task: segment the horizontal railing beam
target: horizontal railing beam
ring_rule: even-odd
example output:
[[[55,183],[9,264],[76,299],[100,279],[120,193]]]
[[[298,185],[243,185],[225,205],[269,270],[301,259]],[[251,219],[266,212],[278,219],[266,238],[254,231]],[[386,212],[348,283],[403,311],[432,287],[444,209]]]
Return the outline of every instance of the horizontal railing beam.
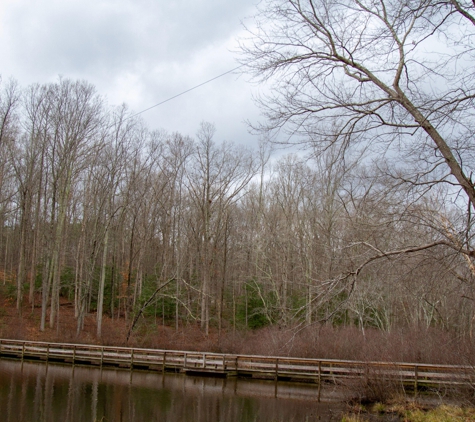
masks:
[[[236,355],[187,351],[175,351],[155,349],[131,348],[63,343],[53,343],[0,339],[0,354],[25,359],[33,357],[41,359],[91,363],[121,366],[144,366],[175,369],[214,372],[260,374],[273,377],[308,378],[317,380],[326,379],[365,377],[383,377],[418,384],[448,384],[473,383],[475,372],[472,367],[452,365],[374,362],[351,361],[345,360],[275,357],[251,355]]]

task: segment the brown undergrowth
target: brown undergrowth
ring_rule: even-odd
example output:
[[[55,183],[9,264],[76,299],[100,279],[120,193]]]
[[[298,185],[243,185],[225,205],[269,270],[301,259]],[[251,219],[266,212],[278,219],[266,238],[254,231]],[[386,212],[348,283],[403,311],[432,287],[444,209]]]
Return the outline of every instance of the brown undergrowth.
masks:
[[[267,327],[257,330],[239,330],[228,327],[219,331],[212,327],[207,337],[196,323],[182,325],[178,328],[142,318],[127,343],[126,338],[130,322],[122,318],[113,319],[105,315],[103,320],[102,337],[96,338],[96,320],[94,312],[86,316],[84,328],[77,337],[73,303],[61,300],[59,319],[53,328],[48,327],[43,331],[39,331],[41,312],[40,307],[32,307],[25,303],[20,316],[12,299],[6,296],[0,296],[0,338],[58,342],[83,343],[178,350],[190,350],[214,352],[333,359],[369,361],[402,362],[475,365],[475,343],[468,338],[460,338],[448,332],[433,328],[404,327],[390,332],[368,329],[363,332],[357,327],[338,327],[313,325],[304,329],[291,328]]]

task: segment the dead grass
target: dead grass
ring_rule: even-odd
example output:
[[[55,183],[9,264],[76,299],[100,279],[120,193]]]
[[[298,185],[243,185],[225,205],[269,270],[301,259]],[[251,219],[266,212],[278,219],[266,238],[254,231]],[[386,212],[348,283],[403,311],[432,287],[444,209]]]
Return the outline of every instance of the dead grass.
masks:
[[[426,411],[418,409],[405,411],[403,415],[405,420],[409,422],[462,422],[475,421],[475,408],[465,408],[453,406],[442,405],[436,408]]]
[[[391,420],[397,419],[406,422],[464,422],[475,421],[475,408],[444,405],[429,409],[422,407],[415,402],[407,402],[405,403],[400,403],[396,406],[392,406],[384,405],[379,403],[368,409],[362,408],[352,408],[341,419],[342,422],[360,422],[372,420],[378,415],[392,415]]]
[[[464,422],[475,421],[475,408],[471,406],[462,406],[443,404],[436,407],[424,404],[418,399],[409,399],[403,395],[399,395],[384,403],[378,402],[371,405],[355,404],[351,404],[347,413],[343,416],[342,421],[351,422],[375,420],[398,420],[406,422]]]

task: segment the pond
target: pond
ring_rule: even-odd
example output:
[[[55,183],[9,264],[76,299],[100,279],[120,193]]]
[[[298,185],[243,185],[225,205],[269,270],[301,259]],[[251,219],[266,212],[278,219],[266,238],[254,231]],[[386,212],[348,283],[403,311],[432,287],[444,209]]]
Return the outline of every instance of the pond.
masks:
[[[345,409],[340,392],[330,386],[321,389],[321,402],[317,402],[318,388],[312,385],[227,378],[192,377],[187,375],[114,369],[65,366],[57,364],[32,363],[0,359],[0,420],[9,422],[34,421],[108,422],[117,421],[125,422],[176,421],[210,422],[215,421],[238,422],[264,421],[275,422],[308,421],[339,421]]]

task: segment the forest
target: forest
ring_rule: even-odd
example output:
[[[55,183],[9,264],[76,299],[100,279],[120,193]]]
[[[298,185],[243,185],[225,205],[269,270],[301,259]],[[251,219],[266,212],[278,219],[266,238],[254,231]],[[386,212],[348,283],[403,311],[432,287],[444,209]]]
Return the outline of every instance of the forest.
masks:
[[[4,294],[15,302],[18,315],[25,318],[28,308],[41,310],[37,326],[40,331],[59,329],[63,302],[74,306],[75,334],[80,337],[87,317],[94,316],[96,339],[102,339],[104,319],[127,322],[128,336],[140,326],[199,327],[204,339],[212,333],[255,332],[268,328],[277,333],[308,333],[326,329],[348,329],[362,337],[375,332],[385,335],[412,329],[421,338],[431,331],[451,344],[460,341],[472,343],[475,327],[475,264],[473,214],[475,191],[472,179],[474,142],[473,109],[473,13],[463,2],[446,2],[443,12],[431,2],[411,2],[343,3],[267,0],[259,16],[265,21],[251,46],[242,45],[243,60],[256,78],[275,81],[273,93],[259,99],[268,123],[253,128],[261,135],[253,148],[220,140],[213,123],[203,122],[193,137],[151,129],[125,106],[111,107],[90,83],[61,77],[55,82],[21,87],[13,79],[0,85],[0,268]],[[431,37],[456,49],[431,68],[432,57],[425,43]],[[351,30],[355,9],[366,23]],[[289,142],[275,142],[275,132],[288,134]],[[378,39],[377,49],[368,45]]]
[[[338,162],[337,152],[303,157],[291,152],[272,159],[270,146],[263,141],[254,151],[215,139],[215,126],[203,122],[194,138],[148,130],[140,120],[131,116],[125,107],[109,108],[88,82],[61,79],[56,83],[19,88],[13,81],[2,86],[1,190],[1,260],[3,282],[21,310],[23,300],[41,309],[40,331],[60,320],[60,298],[73,302],[78,335],[82,329],[85,315],[96,314],[97,336],[101,337],[102,315],[131,320],[139,312],[172,326],[198,323],[205,334],[212,328],[301,327],[322,324],[376,328],[388,332],[399,326],[435,327],[472,337],[475,316],[472,256],[460,252],[466,245],[460,230],[466,222],[466,213],[451,198],[451,190],[441,185],[421,197],[410,190],[392,188],[391,181],[374,175],[375,170],[357,158],[351,163]]]

